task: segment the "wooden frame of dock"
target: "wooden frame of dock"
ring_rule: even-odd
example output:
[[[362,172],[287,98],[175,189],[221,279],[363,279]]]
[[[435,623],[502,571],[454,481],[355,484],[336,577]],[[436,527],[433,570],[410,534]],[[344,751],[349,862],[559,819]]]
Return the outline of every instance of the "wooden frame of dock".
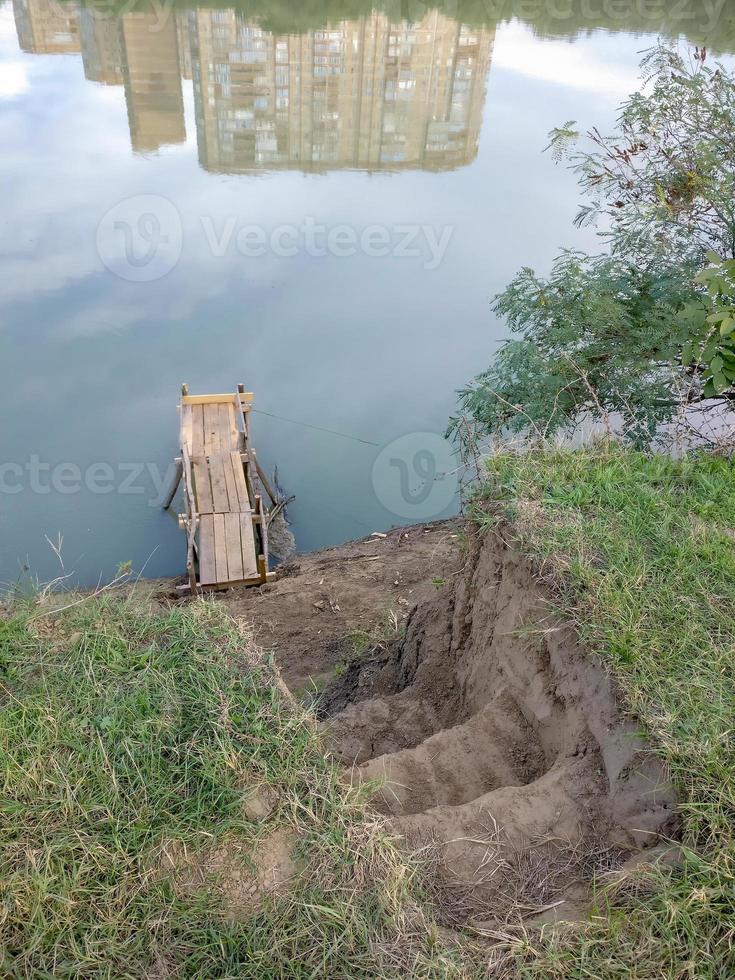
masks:
[[[224,589],[236,586],[261,585],[275,577],[269,570],[268,529],[271,513],[265,508],[261,495],[256,492],[256,476],[275,508],[278,502],[259,464],[250,439],[250,411],[254,397],[240,384],[232,394],[191,395],[185,383],[181,389],[180,416],[180,456],[176,460],[176,476],[163,508],[170,508],[180,484],[184,487],[185,513],[179,515],[179,523],[187,536],[187,568],[188,584],[181,589],[196,594],[203,589]]]

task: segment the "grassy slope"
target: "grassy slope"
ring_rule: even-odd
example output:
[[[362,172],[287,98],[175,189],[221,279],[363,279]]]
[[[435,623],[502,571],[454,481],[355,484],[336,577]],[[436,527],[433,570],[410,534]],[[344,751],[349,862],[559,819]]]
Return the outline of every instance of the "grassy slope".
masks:
[[[37,605],[17,608],[0,625],[0,972],[9,977],[346,977],[455,975],[455,968],[431,943],[432,934],[408,894],[411,875],[376,822],[364,822],[361,802],[347,796],[303,716],[284,695],[248,638],[213,604],[200,603],[158,615],[122,598],[97,598],[56,615]],[[223,849],[232,855],[233,874],[248,876],[259,843],[280,827],[294,836],[301,875],[293,891],[266,899],[252,915],[225,900],[217,876],[199,888],[191,885],[197,855]],[[278,806],[264,821],[248,820],[243,808],[257,787],[266,785],[277,795]]]
[[[651,457],[608,446],[585,452],[534,452],[527,455],[501,455],[491,460],[489,482],[478,518],[487,525],[510,516],[520,545],[551,584],[566,614],[575,620],[584,639],[614,671],[632,707],[651,733],[681,792],[687,850],[683,870],[672,874],[662,871],[640,882],[632,905],[614,910],[607,926],[591,924],[581,940],[572,936],[546,940],[525,963],[528,975],[590,977],[722,977],[735,975],[735,564],[735,468],[731,462],[711,457],[675,462],[665,457]]]
[[[302,713],[281,693],[272,672],[250,641],[214,604],[200,602],[164,613],[147,611],[139,602],[111,596],[87,600],[61,613],[39,603],[16,607],[0,623],[0,975],[12,977],[393,977],[478,977],[487,975],[475,951],[464,956],[464,966],[443,951],[414,898],[413,874],[358,799],[345,792]],[[490,481],[477,518],[489,526],[512,516],[520,547],[534,560],[587,641],[609,665],[670,766],[682,793],[687,848],[682,869],[647,871],[612,897],[608,915],[580,929],[516,941],[490,952],[491,975],[594,978],[726,977],[735,974],[735,849],[732,838],[735,809],[735,539],[735,472],[728,462],[709,458],[681,463],[604,448],[591,452],[497,456],[490,464]],[[213,849],[232,854],[232,865],[247,877],[260,843],[285,828],[294,837],[300,874],[292,891],[270,897],[254,909],[234,907],[215,876],[207,886],[193,887],[186,869]],[[272,788],[279,804],[263,821],[248,820],[244,807],[259,785]]]

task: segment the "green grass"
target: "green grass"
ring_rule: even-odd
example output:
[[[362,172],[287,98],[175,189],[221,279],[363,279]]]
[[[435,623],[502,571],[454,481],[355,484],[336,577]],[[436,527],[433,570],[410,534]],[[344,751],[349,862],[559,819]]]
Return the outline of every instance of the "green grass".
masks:
[[[681,797],[684,847],[681,867],[647,868],[600,896],[599,916],[582,925],[526,936],[517,932],[483,954],[473,944],[447,945],[433,925],[416,868],[400,856],[381,823],[331,765],[309,720],[284,692],[268,660],[217,603],[200,601],[166,611],[130,593],[85,598],[63,610],[59,596],[17,602],[0,621],[0,976],[22,978],[374,978],[634,978],[726,978],[735,973],[735,470],[728,460],[706,457],[678,462],[603,446],[591,451],[496,455],[489,463],[488,481],[472,510],[487,531],[510,535],[548,583],[558,605],[617,678],[624,696],[669,767]],[[297,872],[292,884],[253,902],[241,900],[233,882],[253,880],[266,842],[286,833]],[[259,818],[251,815],[250,802],[267,787],[270,804]]]
[[[461,976],[460,968],[442,953],[412,897],[413,874],[378,823],[366,816],[363,802],[340,783],[307,719],[285,694],[248,635],[233,624],[216,604],[201,602],[162,613],[120,596],[89,599],[61,613],[38,603],[17,604],[0,622],[0,970],[2,977],[392,977],[408,970],[419,976]],[[224,875],[253,875],[258,847],[275,832],[287,833],[298,874],[293,884],[247,907],[233,903]],[[247,818],[247,801],[266,786],[274,809],[260,820]],[[231,855],[226,867],[210,862],[214,853]]]
[[[540,943],[516,946],[522,975],[548,977],[729,977],[735,975],[735,568],[735,468],[730,460],[706,455],[678,461],[604,445],[588,451],[545,451],[498,455],[489,462],[489,481],[474,506],[475,517],[488,529],[503,526],[549,584],[564,614],[575,622],[582,638],[612,670],[630,707],[642,721],[667,765],[680,792],[685,860],[679,871],[661,870],[642,876],[611,904],[609,920],[593,922],[582,931],[546,936]]]

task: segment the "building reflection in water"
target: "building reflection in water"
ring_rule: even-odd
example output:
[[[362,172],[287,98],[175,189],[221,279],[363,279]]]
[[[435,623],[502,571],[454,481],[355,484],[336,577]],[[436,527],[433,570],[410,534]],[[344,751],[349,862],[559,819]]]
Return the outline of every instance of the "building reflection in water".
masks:
[[[165,144],[183,143],[186,138],[176,16],[170,15],[160,21],[154,13],[125,13],[120,20],[123,55],[123,71],[130,132],[133,150],[142,152],[155,150]]]
[[[123,53],[122,36],[118,19],[96,17],[89,8],[82,8],[79,17],[79,32],[84,75],[88,80],[111,86],[123,85]],[[20,0],[20,2],[33,2],[33,0]]]
[[[345,168],[372,170],[450,170],[471,162],[476,157],[494,40],[494,29],[468,27],[434,10],[416,22],[396,22],[377,10],[366,16],[302,34],[274,35],[231,9],[206,8],[172,12],[160,18],[153,13],[133,12],[116,16],[51,0],[12,0],[21,50],[41,54],[81,53],[86,78],[99,84],[124,86],[133,151],[148,152],[186,140],[181,79],[192,79],[200,164],[208,171],[242,173],[279,169],[318,171]]]
[[[80,54],[79,21],[79,9],[75,5],[65,6],[54,0],[13,0],[14,17],[19,44],[22,51],[35,54]]]

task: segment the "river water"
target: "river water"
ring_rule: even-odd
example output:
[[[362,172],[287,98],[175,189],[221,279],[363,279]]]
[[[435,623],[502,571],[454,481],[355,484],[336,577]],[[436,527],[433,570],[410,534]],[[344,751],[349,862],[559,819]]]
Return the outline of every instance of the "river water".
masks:
[[[637,86],[640,55],[662,31],[726,51],[735,49],[732,8],[718,3],[665,4],[638,0],[446,4],[434,8],[412,3],[258,3],[97,7],[45,0],[15,0],[0,6],[0,371],[3,420],[0,448],[0,583],[65,576],[86,585],[108,579],[122,561],[149,575],[179,574],[184,568],[184,537],[159,503],[178,441],[177,399],[184,380],[193,393],[232,391],[239,381],[256,393],[253,436],[261,460],[296,500],[288,510],[299,549],[309,550],[409,521],[446,516],[457,508],[456,460],[442,436],[456,403],[455,390],[484,368],[507,330],[491,313],[491,299],[523,264],[545,271],[561,247],[597,248],[594,231],[571,225],[580,197],[574,176],[543,152],[550,128],[569,120],[610,130],[620,101]]]

